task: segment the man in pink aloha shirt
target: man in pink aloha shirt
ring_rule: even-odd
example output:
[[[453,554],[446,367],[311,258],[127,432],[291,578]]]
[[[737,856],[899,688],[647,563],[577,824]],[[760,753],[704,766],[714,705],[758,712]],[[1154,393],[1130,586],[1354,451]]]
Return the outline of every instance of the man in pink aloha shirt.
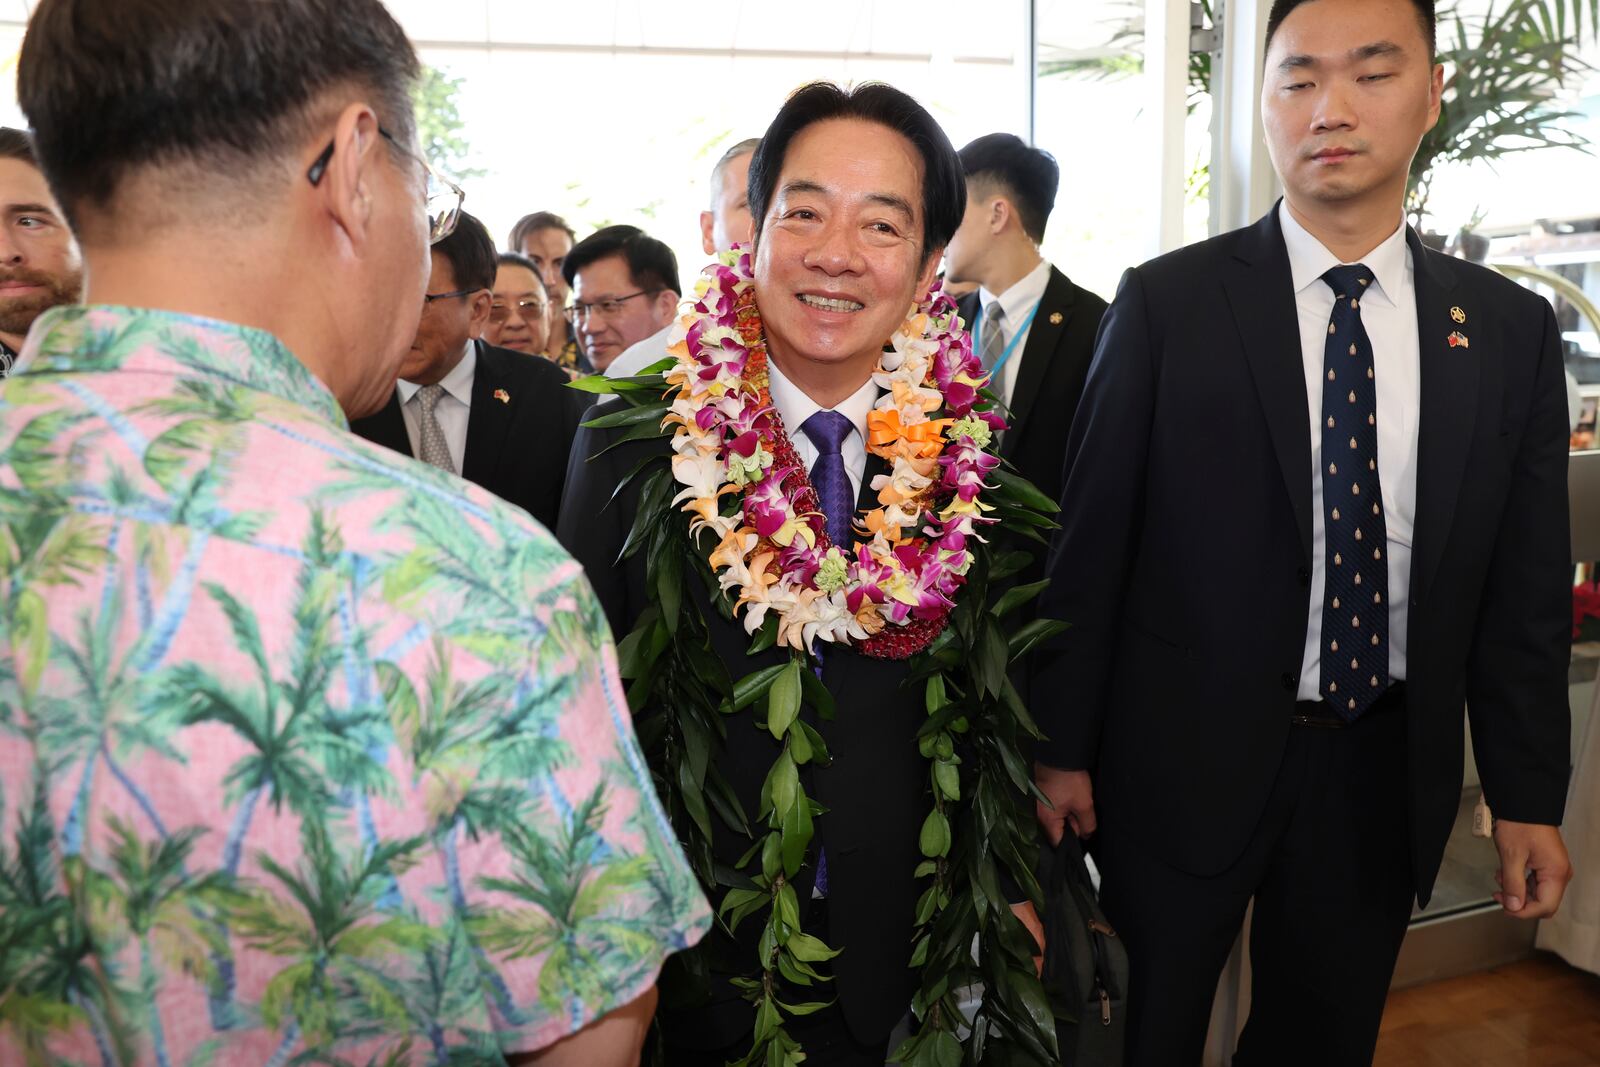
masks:
[[[117,0],[46,0],[36,8],[19,67],[19,88],[47,177],[80,237],[90,278],[89,307],[56,309],[36,322],[0,409],[0,1063],[136,1064],[630,1062],[637,1057],[664,957],[699,940],[711,917],[655,796],[633,735],[604,617],[577,563],[522,513],[453,477],[357,439],[345,427],[387,397],[421,308],[429,242],[450,232],[461,198],[418,158],[408,95],[417,60],[379,0],[187,0],[183,5]]]

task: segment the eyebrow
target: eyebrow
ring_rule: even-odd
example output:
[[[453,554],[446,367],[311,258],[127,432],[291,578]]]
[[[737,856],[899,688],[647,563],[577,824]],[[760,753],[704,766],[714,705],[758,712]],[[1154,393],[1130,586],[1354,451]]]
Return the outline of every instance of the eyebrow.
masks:
[[[865,198],[869,201],[902,213],[909,219],[915,219],[915,212],[910,203],[902,197],[888,193],[871,193]],[[796,179],[784,184],[780,191],[780,197],[798,193],[809,193],[829,195],[830,190],[816,182],[805,179]]]
[[[1404,55],[1404,49],[1398,44],[1388,41],[1378,41],[1351,50],[1348,54],[1348,60],[1356,63],[1380,57],[1396,57]],[[1280,72],[1317,67],[1322,63],[1316,57],[1305,54],[1289,55],[1277,65]]]
[[[44,203],[10,203],[5,206],[6,212],[12,214],[44,214],[56,218],[56,211]]]

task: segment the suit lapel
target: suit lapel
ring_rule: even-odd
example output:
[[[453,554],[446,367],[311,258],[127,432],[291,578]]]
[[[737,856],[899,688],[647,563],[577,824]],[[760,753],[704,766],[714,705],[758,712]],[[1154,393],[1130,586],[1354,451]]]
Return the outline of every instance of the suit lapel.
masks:
[[[462,476],[475,484],[486,487],[503,453],[505,438],[513,422],[518,398],[506,389],[497,352],[480,341],[474,341],[477,354]],[[496,398],[497,389],[505,399]]]
[[[1232,254],[1225,259],[1223,284],[1245,352],[1299,530],[1303,557],[1309,564],[1312,538],[1310,423],[1297,309],[1288,256],[1276,207],[1253,226],[1234,234]]]
[[[876,476],[890,474],[889,464],[881,457],[868,452],[857,499],[857,515],[878,508],[877,494],[871,489],[871,483]]]
[[[1068,278],[1052,265],[1047,286],[1030,327],[1027,341],[1021,353],[1012,395],[1010,426],[1003,436],[1000,451],[1002,456],[1011,459],[1024,428],[1072,314],[1073,288]]]
[[[398,389],[392,390],[389,399],[380,411],[364,420],[360,420],[363,433],[368,439],[403,455],[414,458],[410,438],[406,428],[400,404]]]
[[[1466,333],[1452,318],[1452,292],[1459,281],[1447,258],[1427,251],[1409,228],[1407,235],[1413,258],[1418,322],[1420,389],[1415,527],[1412,566],[1412,592],[1419,597],[1429,585],[1441,559],[1464,474],[1478,407],[1482,348],[1476,355],[1471,347],[1452,347],[1448,341],[1454,332]],[[1467,321],[1481,320],[1483,311],[1457,295]]]

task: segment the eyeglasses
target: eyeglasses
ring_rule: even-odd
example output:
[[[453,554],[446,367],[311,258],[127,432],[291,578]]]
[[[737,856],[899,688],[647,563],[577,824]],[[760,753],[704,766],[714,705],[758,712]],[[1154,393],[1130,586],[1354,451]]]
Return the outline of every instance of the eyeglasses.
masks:
[[[479,291],[479,288],[467,288],[448,292],[424,295],[424,309],[436,301],[445,299],[469,296]]]
[[[513,310],[525,321],[537,320],[544,315],[545,305],[534,299],[524,299],[509,304],[500,302],[491,304],[490,321],[498,325],[508,320]]]
[[[625,302],[641,296],[653,295],[662,291],[660,288],[637,291],[628,295],[605,299],[591,303],[578,303],[565,308],[563,313],[570,322],[576,325],[584,323],[592,316],[608,319],[620,313]]]
[[[462,188],[437,172],[428,161],[402,145],[388,130],[379,125],[378,131],[398,152],[422,164],[426,177],[426,208],[429,225],[429,244],[436,244],[454,231],[460,216],[465,194]],[[317,186],[326,172],[334,151],[335,144],[331,140],[307,170],[306,176],[313,186]]]

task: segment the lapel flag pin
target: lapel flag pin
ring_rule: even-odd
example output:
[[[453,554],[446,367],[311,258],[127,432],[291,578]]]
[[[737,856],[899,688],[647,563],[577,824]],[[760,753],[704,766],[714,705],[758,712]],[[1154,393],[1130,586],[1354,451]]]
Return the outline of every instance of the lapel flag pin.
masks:
[[[1450,313],[1452,320],[1458,324],[1464,324],[1466,320],[1466,314],[1459,306],[1451,307]]]
[[[1049,322],[1053,325],[1060,325],[1063,321],[1064,317],[1062,313],[1058,312],[1053,312],[1049,318]]]
[[[501,388],[495,390],[492,395],[497,400],[504,404],[508,404],[510,400],[510,395],[505,389]],[[1452,339],[1452,344],[1455,342]]]
[[[1448,338],[1449,347],[1459,347],[1466,348],[1470,347],[1468,338],[1462,332],[1457,331],[1451,333]]]

